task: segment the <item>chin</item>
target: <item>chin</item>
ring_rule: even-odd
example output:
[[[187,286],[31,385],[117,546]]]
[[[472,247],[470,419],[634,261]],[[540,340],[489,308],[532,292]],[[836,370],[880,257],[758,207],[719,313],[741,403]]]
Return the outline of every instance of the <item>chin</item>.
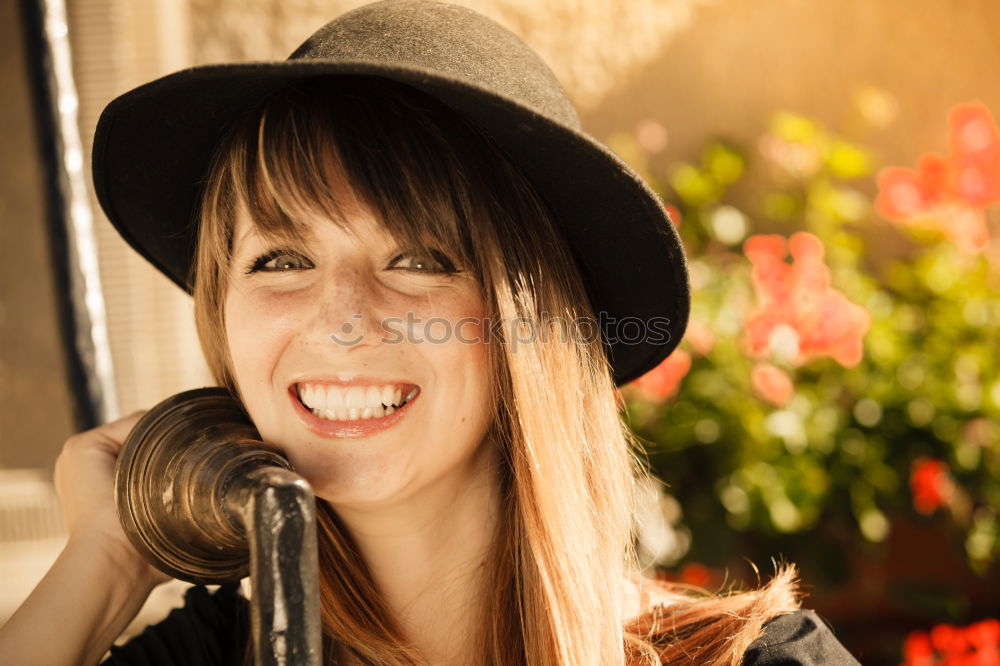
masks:
[[[391,461],[354,454],[339,455],[337,460],[330,460],[327,455],[322,458],[306,455],[297,455],[293,453],[288,456],[294,470],[305,478],[312,488],[315,496],[324,500],[333,506],[376,506],[388,503],[399,497],[404,484],[394,469],[399,460]]]

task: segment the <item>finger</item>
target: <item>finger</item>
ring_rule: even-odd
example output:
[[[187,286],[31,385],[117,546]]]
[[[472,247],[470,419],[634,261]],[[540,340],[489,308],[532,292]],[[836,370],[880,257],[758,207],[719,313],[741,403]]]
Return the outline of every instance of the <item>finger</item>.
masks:
[[[120,449],[122,444],[128,435],[142,417],[149,410],[138,410],[126,416],[114,421],[108,423],[96,429],[109,444],[113,444],[116,451]]]

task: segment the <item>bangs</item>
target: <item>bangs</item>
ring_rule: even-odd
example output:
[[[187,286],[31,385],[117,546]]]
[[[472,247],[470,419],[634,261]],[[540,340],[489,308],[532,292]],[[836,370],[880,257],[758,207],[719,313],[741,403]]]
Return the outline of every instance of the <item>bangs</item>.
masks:
[[[396,242],[407,248],[425,250],[442,249],[481,280],[469,223],[478,216],[472,209],[472,186],[460,176],[466,156],[459,155],[455,146],[471,147],[479,142],[471,128],[456,127],[453,113],[434,99],[393,81],[354,76],[311,78],[281,89],[236,123],[222,144],[221,189],[216,201],[228,203],[228,247],[231,252],[236,210],[245,212],[261,238],[304,252],[312,237],[310,220],[329,221],[351,234],[350,213],[360,207],[368,210]]]

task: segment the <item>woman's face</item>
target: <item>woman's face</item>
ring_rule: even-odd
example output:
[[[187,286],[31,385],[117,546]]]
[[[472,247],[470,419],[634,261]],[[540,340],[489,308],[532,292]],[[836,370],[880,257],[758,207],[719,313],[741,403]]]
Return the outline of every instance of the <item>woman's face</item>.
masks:
[[[318,495],[336,506],[369,506],[399,501],[445,479],[459,483],[473,472],[491,417],[482,292],[469,267],[454,265],[461,273],[441,272],[454,253],[439,247],[446,261],[398,246],[369,211],[360,207],[344,212],[355,236],[326,219],[310,220],[311,239],[303,256],[266,243],[243,214],[237,220],[234,236],[233,261],[225,303],[225,327],[236,380],[248,410],[263,439],[283,452]]]

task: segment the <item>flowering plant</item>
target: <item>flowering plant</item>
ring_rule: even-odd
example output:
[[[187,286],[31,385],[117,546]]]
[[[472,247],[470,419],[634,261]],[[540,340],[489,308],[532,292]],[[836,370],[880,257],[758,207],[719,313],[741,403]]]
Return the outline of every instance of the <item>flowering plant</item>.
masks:
[[[1000,130],[989,110],[980,103],[957,104],[949,113],[949,154],[921,156],[914,167],[877,168],[874,152],[799,114],[777,113],[752,152],[719,139],[708,143],[697,163],[663,164],[663,143],[646,146],[652,120],[607,142],[646,178],[664,199],[687,248],[693,295],[691,320],[680,346],[661,365],[621,390],[627,420],[648,445],[649,461],[687,513],[677,526],[692,538],[677,540],[686,550],[661,554],[667,565],[687,558],[718,565],[720,553],[740,552],[746,535],[780,549],[783,535],[809,534],[810,554],[832,578],[843,574],[848,551],[885,543],[899,518],[943,527],[972,569],[985,577],[1000,556],[1000,353],[1000,216]]]
[[[946,624],[936,626],[928,632],[916,631],[910,633],[905,640],[903,650],[904,661],[903,666],[995,666],[1000,663],[1000,621],[993,619],[987,619],[965,627],[956,627]]]

